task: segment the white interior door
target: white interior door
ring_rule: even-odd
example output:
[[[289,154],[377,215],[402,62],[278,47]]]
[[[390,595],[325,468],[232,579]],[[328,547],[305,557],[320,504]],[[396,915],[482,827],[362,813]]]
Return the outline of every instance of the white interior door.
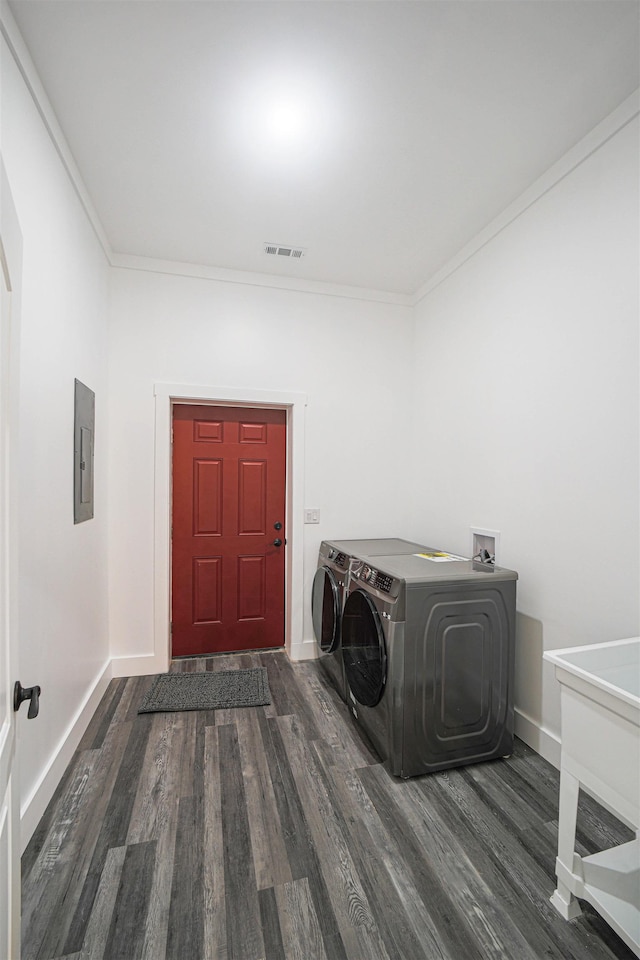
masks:
[[[14,532],[15,512],[9,509],[15,487],[11,456],[15,441],[14,404],[17,396],[15,378],[16,371],[15,352],[17,321],[12,326],[12,311],[16,306],[7,253],[15,235],[14,228],[17,224],[13,207],[9,210],[8,186],[2,169],[2,202],[0,222],[0,522],[0,957],[20,960],[20,847],[17,779],[15,765],[16,726],[13,707],[13,687],[16,679],[14,598],[16,582],[16,545]],[[11,224],[7,225],[7,216],[13,216]]]

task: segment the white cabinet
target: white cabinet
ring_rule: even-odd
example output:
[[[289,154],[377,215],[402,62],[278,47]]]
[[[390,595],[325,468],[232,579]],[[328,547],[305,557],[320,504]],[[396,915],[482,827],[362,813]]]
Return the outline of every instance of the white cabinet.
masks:
[[[635,840],[587,857],[581,857],[574,851],[578,796],[581,785],[622,819],[637,830],[640,825],[640,637],[624,640],[547,652],[543,657],[555,665],[556,677],[561,685],[562,735],[557,873],[558,884],[551,901],[566,920],[581,913],[576,896],[591,903],[629,947],[640,957],[640,839]]]

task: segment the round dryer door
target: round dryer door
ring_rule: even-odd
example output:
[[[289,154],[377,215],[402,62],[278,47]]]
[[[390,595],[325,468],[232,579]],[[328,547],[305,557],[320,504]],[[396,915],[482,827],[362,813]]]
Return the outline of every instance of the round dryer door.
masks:
[[[312,614],[314,633],[318,644],[322,653],[333,653],[338,646],[340,637],[340,589],[334,573],[327,567],[323,566],[317,569],[313,582],[312,597]]]
[[[379,614],[369,595],[363,591],[358,589],[351,593],[345,604],[342,625],[342,650],[346,676],[351,691],[358,702],[365,706],[374,706],[380,701],[384,688],[387,666],[386,647]]]

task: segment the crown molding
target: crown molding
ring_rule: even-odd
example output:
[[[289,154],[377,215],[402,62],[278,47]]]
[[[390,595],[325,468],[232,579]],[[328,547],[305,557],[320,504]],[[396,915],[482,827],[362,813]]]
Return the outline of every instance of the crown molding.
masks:
[[[362,288],[354,286],[333,284],[325,281],[316,281],[222,268],[199,264],[172,261],[122,254],[113,254],[111,260],[112,266],[132,270],[254,286],[364,301],[376,302],[408,307],[412,306],[413,299],[411,295]]]
[[[112,254],[111,246],[85,186],[70,149],[26,45],[6,0],[0,0],[0,32],[32,98],[34,104],[82,207],[109,262],[111,262]]]
[[[551,167],[468,243],[420,288],[410,300],[413,307],[420,302],[518,218],[588,159],[619,132],[640,114],[640,87],[627,98],[610,114]]]

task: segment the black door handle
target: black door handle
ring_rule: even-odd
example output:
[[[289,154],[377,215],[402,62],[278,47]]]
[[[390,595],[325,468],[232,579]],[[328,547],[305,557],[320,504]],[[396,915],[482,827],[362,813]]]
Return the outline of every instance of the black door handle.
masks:
[[[277,547],[280,547],[282,544],[282,540],[278,538],[273,541],[273,545]]]
[[[28,719],[32,719],[38,716],[39,710],[39,699],[41,692],[40,686],[36,685],[30,688],[23,688],[20,681],[16,681],[14,688],[14,702],[13,700],[14,711],[18,711],[23,701],[28,700],[30,701],[28,712]]]
[[[282,524],[279,520],[278,522],[274,523],[274,528],[276,531],[280,531],[282,528]]]

